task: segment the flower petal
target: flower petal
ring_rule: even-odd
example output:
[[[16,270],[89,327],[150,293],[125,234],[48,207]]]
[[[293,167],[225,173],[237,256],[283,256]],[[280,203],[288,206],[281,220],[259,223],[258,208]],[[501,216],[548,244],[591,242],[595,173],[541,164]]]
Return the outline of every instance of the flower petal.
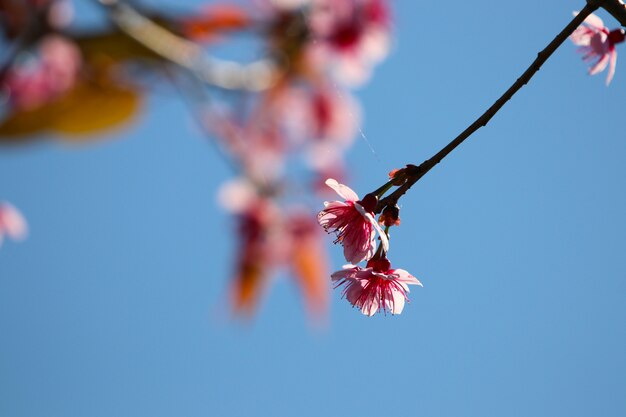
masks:
[[[338,281],[349,278],[353,276],[357,273],[360,268],[356,266],[348,264],[349,265],[345,265],[343,270],[340,270],[335,272],[331,274],[331,279],[334,283],[334,281]]]
[[[601,30],[605,28],[605,26],[601,18],[592,13],[584,20],[584,23],[590,26],[599,30]]]
[[[413,276],[407,271],[403,269],[396,269],[392,272],[398,276],[397,280],[403,283],[405,283],[411,285],[416,285],[423,286],[419,280]]]
[[[587,46],[590,44],[592,36],[596,33],[594,31],[586,27],[580,26],[570,35],[570,39],[575,45],[582,46]]]
[[[365,211],[365,209],[359,204],[355,203],[355,207],[363,217],[367,219],[370,224],[375,228],[379,235],[384,249],[385,253],[388,252],[389,246],[389,242],[386,234],[371,214]]]
[[[359,233],[349,239],[345,239],[341,242],[344,247],[344,256],[347,261],[353,264],[357,264],[365,260],[369,260],[374,255],[375,251],[374,233],[371,231],[367,233]]]
[[[601,18],[596,15],[592,13],[582,22],[585,24],[593,28],[599,30],[603,30],[601,29],[605,28],[604,24]],[[577,16],[579,13],[579,11],[573,11],[573,16]]]
[[[19,211],[9,203],[2,203],[0,206],[0,235],[4,231],[9,236],[14,239],[24,239],[28,232],[28,227],[25,219]]]
[[[361,297],[365,285],[365,281],[356,279],[352,279],[346,284],[347,286],[345,293],[345,297],[353,306],[357,306]]]
[[[589,70],[589,75],[594,75],[604,70],[609,62],[609,54],[606,54],[602,55],[598,62],[592,66]]]
[[[361,310],[363,314],[368,316],[370,317],[372,316],[378,311],[379,307],[379,298],[377,297],[368,297],[367,299],[363,301],[363,305],[361,306]]]
[[[243,213],[258,201],[258,195],[255,186],[249,181],[243,178],[237,178],[239,179],[232,180],[222,185],[218,191],[217,199],[221,206],[225,208],[228,211],[234,213]]]
[[[391,313],[395,315],[397,314],[401,314],[405,305],[406,298],[404,294],[399,290],[391,290],[391,299],[387,299],[387,306]]]
[[[612,80],[615,72],[617,56],[617,53],[614,48],[613,48],[609,54],[610,55],[610,59],[609,68],[606,81],[606,85],[608,86]]]
[[[343,210],[350,207],[349,205],[343,202],[337,201],[331,202],[324,202],[325,209],[319,212],[317,216],[318,222],[320,225],[324,226],[331,221],[335,219],[340,215],[344,214]]]
[[[358,195],[350,188],[343,184],[338,183],[335,179],[329,178],[324,183],[334,190],[343,198],[347,201],[358,201],[359,199]]]

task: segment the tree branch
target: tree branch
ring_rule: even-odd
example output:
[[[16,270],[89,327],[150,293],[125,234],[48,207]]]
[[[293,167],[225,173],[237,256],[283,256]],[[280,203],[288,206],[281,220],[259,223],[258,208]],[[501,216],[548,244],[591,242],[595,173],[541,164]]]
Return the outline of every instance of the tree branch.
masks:
[[[96,0],[108,10],[109,17],[125,34],[168,61],[187,69],[203,82],[223,89],[236,90],[261,91],[271,87],[275,82],[279,74],[276,64],[267,58],[245,65],[234,62],[221,60],[208,56],[200,46],[193,42],[174,34],[163,27],[158,25],[131,6],[120,0]]]
[[[619,21],[622,26],[626,28],[626,5],[620,0],[608,0],[601,2],[600,6],[613,16],[615,19]]]
[[[589,0],[587,4],[557,36],[539,53],[534,61],[526,70],[493,105],[452,141],[433,156],[418,166],[408,165],[405,169],[406,181],[392,193],[379,201],[374,213],[380,213],[387,206],[394,206],[400,197],[404,194],[420,179],[470,136],[482,127],[487,125],[493,116],[530,80],[546,61],[556,50],[589,15],[601,5],[610,3],[614,1]]]

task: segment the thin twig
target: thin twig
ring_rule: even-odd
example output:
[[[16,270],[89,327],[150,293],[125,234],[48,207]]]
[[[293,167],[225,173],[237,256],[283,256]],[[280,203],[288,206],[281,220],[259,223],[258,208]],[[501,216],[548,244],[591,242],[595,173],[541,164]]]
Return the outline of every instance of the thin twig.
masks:
[[[243,177],[257,188],[260,193],[265,193],[266,197],[273,196],[278,188],[276,184],[261,181],[250,174],[245,168],[246,164],[240,152],[234,149],[230,149],[230,156],[226,150],[229,144],[218,140],[221,135],[212,133],[209,127],[209,123],[221,125],[239,140],[239,147],[247,147],[248,143],[228,122],[225,115],[221,115],[216,107],[211,105],[211,98],[201,82],[189,72],[173,73],[166,69],[165,73],[182,98],[196,122],[197,126],[214,147],[217,153],[234,174]],[[179,81],[179,75],[187,76],[190,84],[186,85]]]
[[[548,45],[545,49],[538,53],[537,57],[527,69],[494,104],[452,141],[433,156],[418,166],[410,165],[406,168],[406,182],[389,195],[378,202],[375,212],[380,213],[387,206],[394,206],[400,197],[404,194],[420,179],[470,136],[482,127],[487,125],[491,118],[530,80],[546,61],[556,50],[590,14],[598,8],[601,1],[594,2],[590,1],[573,19]]]
[[[273,86],[280,75],[280,71],[275,63],[268,59],[264,59],[244,65],[235,62],[221,60],[208,56],[198,44],[176,35],[165,28],[157,24],[131,6],[120,0],[96,0],[107,9],[110,18],[124,33],[165,59],[187,69],[203,82],[221,88],[231,90],[240,90],[259,91],[267,89]]]

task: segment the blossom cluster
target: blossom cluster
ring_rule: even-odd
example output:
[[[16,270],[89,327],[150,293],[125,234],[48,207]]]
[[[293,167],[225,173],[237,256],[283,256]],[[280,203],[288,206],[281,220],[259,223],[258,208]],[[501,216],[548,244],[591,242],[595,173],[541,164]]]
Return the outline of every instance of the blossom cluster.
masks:
[[[353,190],[333,179],[327,179],[326,184],[345,200],[326,202],[325,207],[318,215],[318,222],[328,232],[335,233],[337,237],[335,241],[343,246],[345,259],[350,263],[331,275],[332,281],[336,283],[336,287],[344,286],[343,295],[353,306],[359,308],[364,315],[371,316],[378,311],[389,312],[394,315],[401,313],[408,298],[409,289],[408,285],[422,285],[416,278],[403,269],[393,269],[386,255],[389,250],[388,230],[391,225],[400,223],[397,214],[392,220],[382,214],[379,221],[386,226],[384,231],[373,215],[382,192],[368,194],[361,200]],[[365,268],[356,265],[363,261],[367,262]],[[376,234],[381,243],[376,246]]]

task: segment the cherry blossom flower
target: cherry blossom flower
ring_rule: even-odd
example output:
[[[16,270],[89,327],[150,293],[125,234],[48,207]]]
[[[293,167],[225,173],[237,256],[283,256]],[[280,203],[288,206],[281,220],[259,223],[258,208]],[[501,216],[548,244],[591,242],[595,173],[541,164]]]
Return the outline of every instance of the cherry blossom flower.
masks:
[[[255,311],[260,300],[268,285],[272,270],[278,262],[280,247],[273,244],[276,240],[275,228],[272,221],[276,216],[276,207],[268,200],[258,199],[254,206],[250,206],[248,210],[237,214],[237,220],[238,254],[235,261],[235,271],[230,291],[233,309],[236,314],[250,317]]]
[[[609,68],[606,80],[606,85],[609,85],[614,75],[615,71],[617,56],[615,45],[625,40],[625,35],[623,29],[616,29],[612,31],[605,27],[603,22],[598,16],[591,14],[585,20],[582,25],[575,30],[570,37],[573,43],[579,46],[578,51],[583,54],[583,61],[588,62],[598,59],[589,67],[589,74],[594,75],[604,70],[608,64]]]
[[[274,97],[273,108],[275,114],[280,115],[281,126],[291,143],[298,147],[303,147],[305,160],[310,167],[317,171],[329,171],[343,163],[343,154],[352,144],[356,135],[361,118],[361,110],[357,101],[347,92],[322,83],[311,88],[306,88],[299,86],[291,86],[284,88]]]
[[[11,104],[16,108],[22,110],[28,110],[33,109],[55,99],[73,87],[77,79],[82,60],[78,47],[72,41],[57,35],[48,35],[40,42],[37,56],[31,56],[20,62],[9,71],[4,84],[9,91]]]
[[[337,192],[345,201],[324,202],[326,208],[318,214],[318,222],[328,232],[335,232],[337,237],[334,243],[341,243],[344,247],[344,255],[347,261],[356,264],[364,260],[371,259],[375,251],[375,230],[379,234],[384,251],[387,252],[389,245],[387,237],[374,218],[373,212],[378,199],[372,194],[368,194],[362,201],[353,190],[329,177],[325,184]]]
[[[315,143],[325,143],[332,144],[338,149],[346,149],[352,144],[357,132],[361,117],[361,110],[357,101],[346,91],[341,91],[336,87],[324,84],[308,88],[292,87],[286,88],[278,94],[274,104],[275,111],[279,113],[287,130],[296,142],[302,142],[306,140],[311,140]]]
[[[13,239],[20,240],[26,237],[28,229],[26,221],[20,212],[10,204],[5,202],[0,202],[0,246],[5,235]]]
[[[259,184],[270,184],[279,178],[283,173],[287,147],[286,141],[270,105],[265,101],[256,105],[254,114],[248,115],[246,119],[242,121],[231,111],[218,113],[214,111],[205,114],[204,124],[207,130],[220,139],[227,150],[242,166],[247,177]]]
[[[293,278],[300,288],[311,317],[315,319],[322,319],[327,308],[328,298],[327,264],[321,231],[309,212],[300,208],[287,208],[278,205],[247,179],[239,178],[224,185],[218,194],[218,200],[223,207],[236,216],[238,245],[240,249],[230,290],[233,309],[236,314],[242,316],[250,316],[254,313],[274,274],[281,268],[288,267]]]
[[[378,311],[389,312],[395,315],[401,313],[408,298],[407,294],[410,292],[408,285],[422,285],[417,279],[405,270],[401,269],[391,269],[391,263],[385,258],[368,261],[366,268],[347,264],[343,269],[332,274],[331,278],[337,288],[344,285],[343,296],[355,307],[359,308],[364,315],[371,316]]]
[[[332,75],[335,81],[345,85],[360,86],[369,79],[373,67],[385,58],[389,50],[391,21],[388,0],[257,0],[257,2],[271,19],[271,46],[277,50],[279,56],[289,63],[287,72],[292,75],[297,74],[311,80],[316,80],[327,73]]]
[[[314,40],[309,51],[311,60],[314,65],[321,67],[330,66],[333,73],[340,82],[349,85],[359,85],[368,80],[373,66],[385,58],[389,50],[390,38],[390,11],[386,0],[317,0],[312,3],[309,24]]]
[[[276,268],[283,263],[290,248],[290,242],[286,239],[282,219],[281,210],[271,198],[267,198],[252,182],[244,178],[240,178],[223,185],[218,194],[218,200],[225,209],[235,215],[237,227],[236,232],[238,253],[235,259],[234,272],[230,288],[230,297],[233,311],[237,316],[251,317],[255,312],[261,299],[270,283],[272,275]]]

